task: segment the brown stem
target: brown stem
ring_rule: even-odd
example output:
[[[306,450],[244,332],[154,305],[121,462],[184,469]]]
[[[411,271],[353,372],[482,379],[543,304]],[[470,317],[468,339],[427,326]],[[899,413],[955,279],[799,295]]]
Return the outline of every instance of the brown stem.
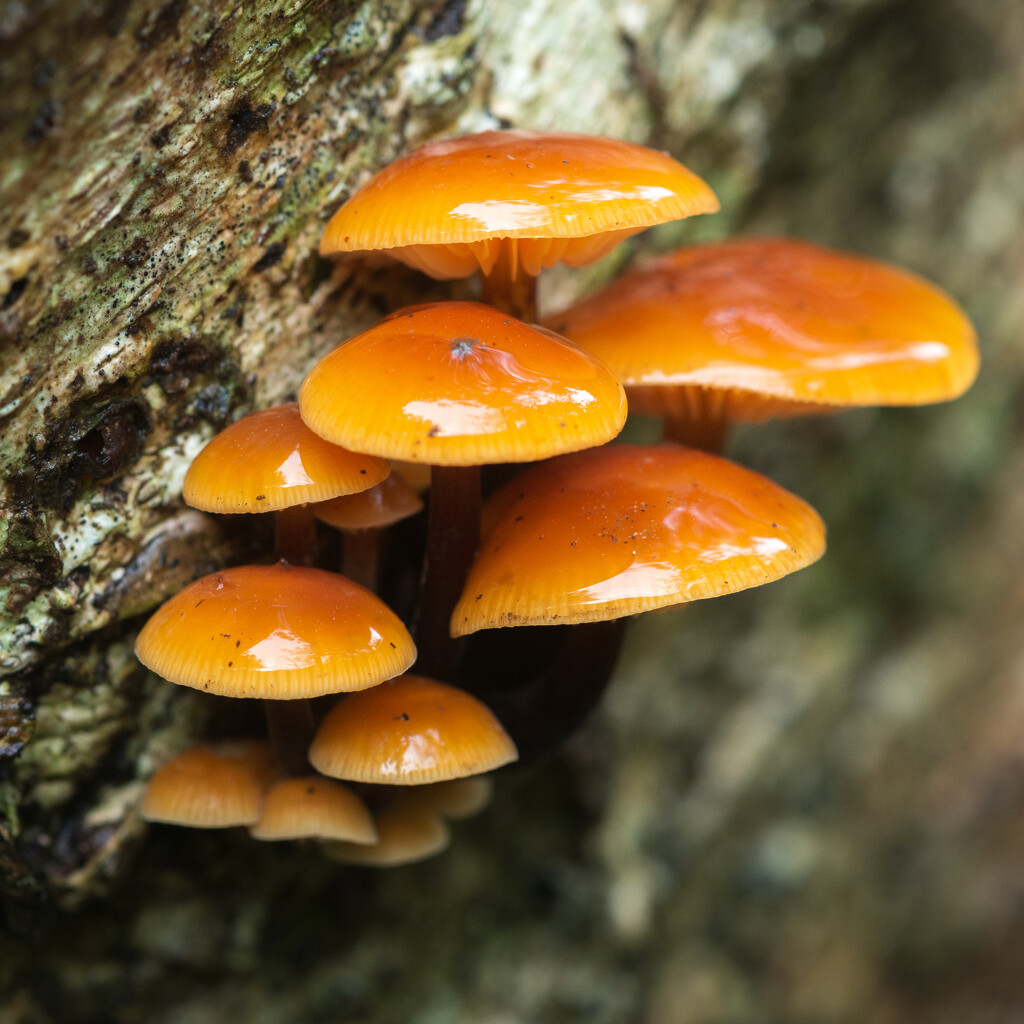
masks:
[[[374,592],[378,591],[378,581],[380,554],[382,543],[382,530],[375,528],[357,531],[344,530],[342,534],[343,553],[342,558],[342,572],[348,578]]]
[[[519,686],[503,692],[482,694],[484,698],[518,746],[520,765],[532,762],[557,750],[582,724],[599,702],[614,672],[628,620],[623,618],[568,627],[568,634],[555,655],[542,670]],[[502,630],[514,635],[517,630]]]
[[[317,546],[316,537],[316,522],[311,504],[304,504],[280,510],[275,512],[275,547],[277,556],[293,565],[310,566],[315,562]]]
[[[723,451],[727,436],[729,424],[723,421],[678,419],[670,419],[665,422],[664,440],[696,448],[711,454],[719,454]]]
[[[263,700],[269,740],[273,754],[282,773],[291,776],[310,774],[311,769],[308,760],[308,752],[315,730],[311,705],[308,700]]]
[[[526,323],[533,323],[537,321],[536,278],[526,273],[519,265],[517,239],[508,239],[501,247],[500,254],[491,272],[483,277],[481,287],[481,300],[502,312],[507,313]]]
[[[664,439],[718,455],[723,451],[731,424],[727,412],[727,391],[704,388],[681,388],[665,421]]]
[[[432,468],[426,558],[416,631],[418,654],[416,670],[433,678],[446,679],[457,661],[458,643],[449,634],[450,616],[461,593],[479,542],[480,504],[480,467],[436,467]]]
[[[282,773],[291,776],[309,774],[308,750],[315,731],[311,703],[304,699],[281,701],[265,699],[263,703],[271,749]],[[305,504],[275,511],[275,550],[278,558],[297,566],[312,566],[316,556],[316,524],[311,504]]]

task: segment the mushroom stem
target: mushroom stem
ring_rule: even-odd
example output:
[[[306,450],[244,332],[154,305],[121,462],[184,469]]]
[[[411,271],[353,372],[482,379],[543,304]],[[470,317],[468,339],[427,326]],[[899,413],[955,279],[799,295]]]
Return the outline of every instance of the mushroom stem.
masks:
[[[304,566],[313,566],[317,549],[316,538],[316,522],[311,504],[303,504],[275,511],[275,546],[277,557],[293,565]]]
[[[723,451],[731,424],[727,412],[727,392],[723,390],[703,388],[679,388],[677,395],[678,403],[666,417],[664,429],[664,439],[713,454],[719,454]]]
[[[282,773],[291,776],[306,774],[310,771],[307,752],[315,731],[311,703],[305,699],[289,701],[263,699],[271,750]],[[304,503],[275,511],[275,552],[280,560],[296,566],[313,566],[316,554],[316,523],[311,504]]]
[[[502,312],[507,313],[526,323],[533,323],[537,321],[536,278],[526,273],[519,264],[517,239],[510,239],[500,246],[500,255],[489,273],[483,276],[481,286],[482,301]]]
[[[501,693],[487,693],[485,699],[513,739],[519,751],[521,763],[529,763],[545,756],[559,748],[583,723],[599,702],[615,670],[628,619],[620,619],[570,626],[568,636],[546,667],[525,684]]]
[[[342,532],[342,572],[346,577],[376,593],[378,589],[378,577],[380,556],[383,538],[381,529],[374,528],[358,531],[346,530]]]
[[[434,466],[431,473],[426,560],[420,596],[416,634],[418,656],[415,671],[433,678],[445,679],[456,662],[458,642],[449,635],[449,619],[463,588],[479,542],[481,494],[479,466],[459,467]]]
[[[311,705],[308,700],[263,700],[271,750],[282,773],[289,776],[309,774],[308,750],[315,732],[315,728]]]

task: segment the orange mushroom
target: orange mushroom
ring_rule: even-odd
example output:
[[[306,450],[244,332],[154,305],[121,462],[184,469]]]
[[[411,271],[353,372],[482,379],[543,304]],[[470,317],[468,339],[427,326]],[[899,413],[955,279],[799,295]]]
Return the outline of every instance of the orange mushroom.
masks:
[[[339,863],[372,867],[396,867],[420,861],[443,852],[450,844],[450,829],[439,813],[413,791],[406,791],[397,794],[375,818],[375,825],[378,836],[377,843],[365,845],[348,842],[329,842],[321,845],[326,857]]]
[[[509,626],[594,622],[736,591],[774,580],[816,560],[824,550],[824,528],[817,514],[804,502],[762,476],[720,458],[672,444],[649,447],[619,444],[555,459],[527,471],[496,493],[485,506],[482,546],[450,622],[456,637],[479,630]]]
[[[145,624],[137,639],[136,653],[142,663],[169,681],[226,696],[291,700],[371,687],[406,670],[416,657],[412,640],[402,623],[377,597],[345,578],[320,570],[281,563],[269,566],[245,566],[223,570],[197,580],[162,605]]]
[[[514,744],[488,708],[473,696],[453,686],[418,676],[407,675],[346,698],[334,707],[322,723],[308,754],[311,763],[324,775],[345,780],[392,785],[417,785],[484,773],[515,760],[517,755]]]
[[[331,218],[321,242],[321,254],[380,249],[437,279],[465,277],[480,269],[484,275],[484,300],[527,320],[535,319],[533,282],[541,269],[562,261],[576,267],[596,261],[627,237],[653,225],[718,209],[717,199],[704,181],[666,154],[620,140],[583,135],[521,131],[492,131],[428,144],[389,165],[358,190]]]
[[[249,828],[254,838],[266,841],[313,838],[344,841],[360,844],[374,844],[378,838],[370,813],[361,799],[350,789],[332,780],[311,775],[282,778],[269,788],[264,798],[259,820]]]
[[[486,808],[491,801],[493,793],[493,779],[486,775],[478,775],[443,781],[420,786],[416,791],[425,805],[451,820],[460,820],[476,815]]]
[[[234,740],[199,745],[183,752],[162,766],[151,779],[142,803],[141,815],[145,820],[201,828],[220,828],[254,824],[258,820],[265,792],[274,775],[273,759],[267,743],[256,740]]]
[[[667,416],[667,437],[715,449],[729,424],[867,405],[917,405],[951,399],[966,390],[978,371],[976,334],[961,310],[939,289],[911,273],[880,262],[792,239],[747,239],[718,244],[687,247],[627,275],[547,322],[607,363],[627,386],[631,411]]]
[[[385,460],[352,452],[324,440],[302,423],[297,403],[289,403],[249,414],[228,426],[211,440],[190,465],[183,482],[183,498],[191,506],[213,513],[250,513],[270,511],[276,512],[277,554],[293,564],[309,564],[313,553],[313,514],[308,504],[361,492],[385,480],[391,469]]]
[[[424,671],[444,675],[452,658],[446,625],[477,543],[481,464],[530,461],[603,443],[618,434],[626,415],[624,394],[617,380],[595,359],[550,332],[534,329],[481,303],[428,304],[400,311],[333,350],[314,367],[300,388],[302,418],[318,434],[336,444],[388,458],[428,463],[433,467],[428,529],[428,552],[417,637]]]

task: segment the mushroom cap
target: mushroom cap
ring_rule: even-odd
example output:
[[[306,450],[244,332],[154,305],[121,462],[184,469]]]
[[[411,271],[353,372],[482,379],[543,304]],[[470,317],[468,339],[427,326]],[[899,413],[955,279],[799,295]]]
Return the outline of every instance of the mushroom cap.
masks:
[[[418,787],[416,791],[425,804],[448,819],[459,820],[476,815],[490,804],[493,792],[493,779],[485,774],[443,781]]]
[[[300,419],[298,403],[289,403],[249,414],[224,429],[211,440],[190,465],[183,483],[183,496],[189,505],[213,513],[246,513],[274,511],[309,502],[318,502],[364,490],[383,481],[391,470],[385,460],[351,452],[327,442],[310,430]]]
[[[977,335],[959,307],[939,289],[911,273],[877,261],[789,239],[745,239],[726,243],[685,247],[628,275],[547,322],[608,364],[629,389],[631,411],[662,413],[687,400],[681,389],[694,387],[726,392],[727,420],[757,420],[779,415],[827,411],[821,407],[924,404],[956,397],[972,383],[978,368]]]
[[[313,510],[315,517],[331,526],[344,531],[358,531],[386,527],[418,513],[423,509],[424,503],[417,492],[398,475],[393,474],[373,487],[358,493],[346,495],[316,505]]]
[[[361,844],[374,844],[378,837],[371,815],[363,801],[349,788],[335,781],[312,775],[279,779],[266,793],[259,821],[250,828],[251,836],[261,840],[281,840],[311,838],[345,841]]]
[[[451,619],[452,635],[461,636],[482,629],[508,626],[569,624],[610,619],[675,604],[730,593],[774,580],[816,560],[824,550],[824,525],[811,507],[768,479],[721,458],[673,444],[642,446],[617,444],[553,460],[524,472],[493,495],[484,508],[481,547]]]
[[[146,623],[136,641],[136,654],[145,666],[172,682],[224,696],[275,699],[297,699],[371,687],[406,670],[415,658],[415,645],[402,623],[379,598],[346,578],[323,570],[279,564],[268,566],[250,565],[223,570],[198,579],[162,605]]]
[[[149,781],[140,814],[145,820],[200,828],[217,828],[251,825],[258,820],[265,793],[276,771],[268,744],[261,740],[232,740],[198,745],[183,752],[162,766]]]
[[[373,845],[358,845],[350,842],[324,843],[323,850],[327,858],[341,863],[377,867],[395,867],[423,860],[442,852],[450,846],[450,830],[443,818],[414,792],[401,792],[377,816],[375,822],[379,840]]]
[[[517,261],[531,276],[560,261],[579,267],[600,258],[622,239],[652,225],[718,209],[717,199],[704,181],[666,154],[620,140],[575,134],[522,131],[493,131],[430,143],[391,164],[365,183],[328,222],[320,247],[321,254],[381,249],[438,279],[468,276],[478,269],[489,274],[505,240],[517,240]]]
[[[342,700],[324,719],[309,750],[309,762],[323,775],[348,780],[391,785],[416,785],[480,774],[516,760],[515,745],[490,710],[475,697],[455,687],[419,676],[407,675]]]
[[[444,302],[417,306],[400,311],[334,349],[313,368],[301,388],[300,403],[303,419],[316,433],[339,445],[385,457],[448,466],[530,461],[603,443],[619,433],[627,415],[623,387],[601,363],[574,345],[544,329],[535,329],[480,303]]]

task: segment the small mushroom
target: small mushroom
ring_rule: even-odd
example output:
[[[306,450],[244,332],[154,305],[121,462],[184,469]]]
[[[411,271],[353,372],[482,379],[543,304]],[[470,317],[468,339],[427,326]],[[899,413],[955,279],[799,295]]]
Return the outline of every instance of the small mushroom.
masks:
[[[391,785],[418,785],[467,776],[478,775],[514,761],[517,756],[514,744],[490,710],[473,696],[453,686],[418,676],[407,675],[342,700],[324,719],[309,751],[309,760],[320,773],[337,779]]]
[[[360,844],[374,844],[379,839],[370,814],[364,803],[352,790],[337,782],[314,775],[281,778],[266,792],[259,820],[250,827],[250,835],[264,841],[314,838],[344,841]]]
[[[397,867],[420,861],[439,854],[448,848],[451,840],[449,827],[439,813],[412,791],[398,793],[374,819],[379,840],[371,845],[362,845],[349,842],[334,842],[321,844],[326,857],[339,863],[371,867]]]
[[[264,795],[274,776],[274,762],[267,742],[256,740],[232,740],[203,744],[190,748],[163,765],[150,780],[141,808],[141,816],[148,821],[202,828],[220,828],[253,825],[259,818]]]
[[[311,564],[315,550],[314,519],[309,504],[359,492],[377,485],[387,477],[391,469],[385,460],[350,451],[321,439],[302,422],[296,402],[248,414],[218,433],[191,463],[184,480],[183,497],[190,506],[212,513],[253,513],[274,511],[277,520],[277,555],[296,565]]]

